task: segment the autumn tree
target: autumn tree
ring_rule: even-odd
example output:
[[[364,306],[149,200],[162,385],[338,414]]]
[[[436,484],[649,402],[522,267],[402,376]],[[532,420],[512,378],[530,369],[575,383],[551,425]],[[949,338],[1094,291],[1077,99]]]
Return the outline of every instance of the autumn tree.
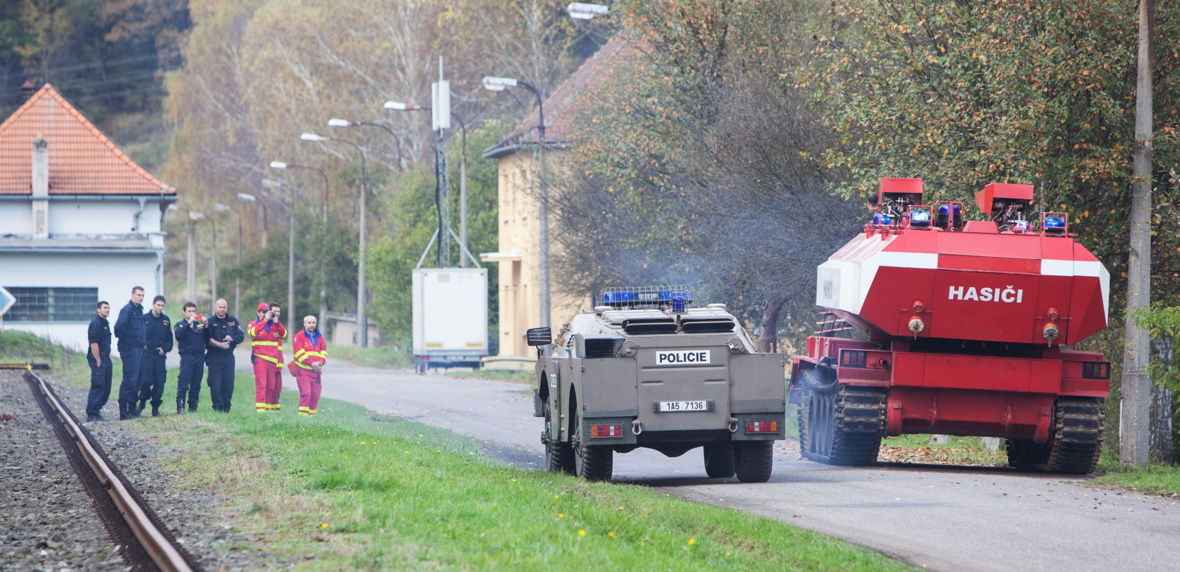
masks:
[[[624,31],[636,50],[606,84],[588,96],[586,107],[575,123],[575,169],[555,205],[565,248],[554,275],[568,287],[596,290],[611,283],[685,283],[697,288],[699,300],[724,301],[756,327],[763,350],[773,350],[785,315],[788,328],[801,328],[813,320],[815,267],[856,230],[857,208],[826,193],[824,170],[819,160],[828,138],[807,106],[808,96],[783,79],[784,70],[800,65],[809,45],[798,40],[813,14],[810,3],[711,0],[707,1],[630,3],[626,6]]]

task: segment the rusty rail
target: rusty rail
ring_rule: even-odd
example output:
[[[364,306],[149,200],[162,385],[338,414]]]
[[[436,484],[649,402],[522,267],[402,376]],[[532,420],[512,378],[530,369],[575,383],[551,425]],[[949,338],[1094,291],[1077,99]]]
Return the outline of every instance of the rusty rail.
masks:
[[[200,569],[195,559],[180,546],[123,475],[108,459],[100,446],[56,395],[51,386],[31,371],[26,371],[24,377],[47,418],[53,426],[71,462],[83,483],[94,498],[100,516],[116,541],[123,545],[121,552],[133,569],[186,572]],[[104,490],[108,498],[101,498]]]

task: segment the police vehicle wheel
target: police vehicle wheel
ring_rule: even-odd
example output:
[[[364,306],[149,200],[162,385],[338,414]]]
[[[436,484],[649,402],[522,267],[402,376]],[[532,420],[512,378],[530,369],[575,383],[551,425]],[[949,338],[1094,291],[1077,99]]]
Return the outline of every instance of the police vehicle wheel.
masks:
[[[545,445],[545,458],[547,470],[551,472],[561,472],[569,474],[574,474],[574,464],[573,451],[570,444],[550,437],[552,424],[548,403],[546,402],[543,406],[545,417],[544,433],[542,435],[542,440]]]
[[[728,478],[733,476],[736,470],[733,445],[729,443],[718,443],[720,444],[705,445],[703,448],[704,462],[707,475],[711,478]]]
[[[771,476],[773,463],[773,441],[748,441],[734,443],[734,455],[736,463],[736,474],[740,482],[767,482]]]
[[[589,481],[610,481],[613,470],[613,451],[610,447],[585,445],[579,441],[581,421],[580,415],[575,428],[571,433],[574,462],[575,474]]]

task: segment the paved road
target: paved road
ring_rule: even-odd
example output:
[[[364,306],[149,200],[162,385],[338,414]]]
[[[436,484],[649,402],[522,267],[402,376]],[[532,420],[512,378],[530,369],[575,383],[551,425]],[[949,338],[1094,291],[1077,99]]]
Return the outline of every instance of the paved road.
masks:
[[[769,484],[746,484],[706,479],[699,449],[674,460],[644,449],[615,457],[615,480],[651,486],[699,502],[740,509],[845,539],[920,566],[938,570],[1175,570],[1180,559],[1180,501],[1088,487],[1074,479],[1014,472],[1006,469],[952,468],[937,466],[887,465],[869,468],[839,468],[800,460],[794,443],[776,445],[775,472]],[[543,462],[540,441],[541,420],[532,416],[531,392],[524,385],[355,367],[337,362],[326,371],[324,395],[487,441],[496,456],[525,467],[539,468]]]

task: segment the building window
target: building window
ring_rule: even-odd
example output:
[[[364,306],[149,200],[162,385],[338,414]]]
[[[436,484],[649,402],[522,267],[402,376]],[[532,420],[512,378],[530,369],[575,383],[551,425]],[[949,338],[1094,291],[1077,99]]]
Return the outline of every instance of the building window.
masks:
[[[17,300],[11,309],[5,314],[4,319],[8,321],[64,322],[86,322],[94,315],[98,297],[98,288],[48,287],[6,287]]]

